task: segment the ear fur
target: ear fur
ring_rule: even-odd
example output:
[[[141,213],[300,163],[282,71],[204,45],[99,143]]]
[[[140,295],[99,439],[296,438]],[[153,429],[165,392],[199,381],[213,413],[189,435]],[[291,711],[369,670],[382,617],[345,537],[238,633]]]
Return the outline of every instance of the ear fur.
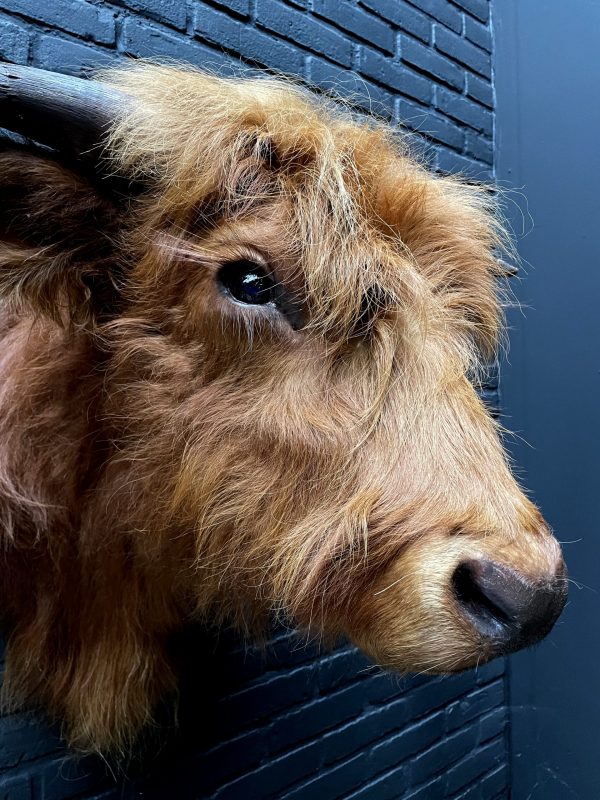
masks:
[[[113,315],[119,303],[119,275],[123,268],[118,251],[119,215],[116,198],[78,168],[72,168],[24,147],[11,146],[0,150],[0,297],[16,310],[24,309],[47,315],[63,325],[85,325]]]

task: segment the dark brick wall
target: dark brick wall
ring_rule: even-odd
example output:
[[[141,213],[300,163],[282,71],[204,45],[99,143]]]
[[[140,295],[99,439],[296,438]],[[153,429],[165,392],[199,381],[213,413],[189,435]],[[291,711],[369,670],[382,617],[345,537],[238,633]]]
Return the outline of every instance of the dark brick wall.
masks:
[[[295,74],[311,82],[336,91],[396,122],[403,121],[409,128],[419,131],[433,146],[428,152],[433,165],[442,170],[461,171],[486,180],[492,177],[493,94],[491,57],[492,41],[488,0],[347,0],[213,0],[209,3],[193,0],[115,0],[108,2],[81,0],[0,0],[0,58],[76,74],[131,56],[176,58],[215,68],[225,68],[243,59],[247,64]]]
[[[168,798],[205,800],[336,800],[498,800],[509,796],[505,661],[450,678],[391,677],[381,673],[348,645],[324,654],[283,631],[275,633],[265,652],[244,645],[229,634],[190,630],[177,643],[182,669],[178,730],[166,722],[149,736],[140,752],[127,766],[107,764],[94,757],[75,759],[66,752],[56,728],[27,713],[0,718],[0,800],[64,800],[68,798]],[[492,40],[489,0],[214,0],[205,3],[194,0],[0,0],[0,59],[78,74],[132,56],[162,56],[227,70],[241,63],[287,72],[351,98],[358,104],[418,132],[427,158],[439,171],[460,171],[481,179],[493,179],[494,97],[491,60]],[[495,404],[497,384],[491,378],[486,399]]]

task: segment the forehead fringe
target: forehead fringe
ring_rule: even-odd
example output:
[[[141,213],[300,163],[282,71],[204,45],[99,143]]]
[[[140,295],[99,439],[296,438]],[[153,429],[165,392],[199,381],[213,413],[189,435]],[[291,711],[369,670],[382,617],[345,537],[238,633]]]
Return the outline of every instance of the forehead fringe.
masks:
[[[135,177],[153,175],[161,189],[160,206],[174,213],[212,198],[245,200],[249,206],[285,194],[292,206],[288,236],[291,247],[297,249],[311,309],[311,325],[341,339],[351,334],[364,311],[376,310],[379,304],[436,322],[473,340],[489,356],[496,347],[501,318],[497,292],[497,251],[506,249],[508,239],[499,220],[495,198],[490,188],[430,173],[408,154],[407,138],[380,121],[356,117],[342,104],[318,96],[288,80],[265,78],[221,78],[189,68],[185,71],[165,66],[142,64],[107,74],[106,79],[133,96],[135,102],[110,135],[108,153]],[[245,183],[239,179],[243,166],[256,172],[267,163],[269,169],[265,180]]]

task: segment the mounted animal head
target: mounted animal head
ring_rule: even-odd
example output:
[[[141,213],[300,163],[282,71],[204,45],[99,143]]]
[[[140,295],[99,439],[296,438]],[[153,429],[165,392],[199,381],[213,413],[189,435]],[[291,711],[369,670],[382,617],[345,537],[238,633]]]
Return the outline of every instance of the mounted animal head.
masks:
[[[44,703],[67,720],[75,743],[102,748],[122,741],[148,719],[157,696],[174,681],[164,642],[190,613],[254,631],[275,611],[318,634],[349,637],[378,663],[394,670],[453,671],[536,642],[549,631],[565,603],[566,581],[559,546],[511,474],[495,423],[475,391],[483,365],[495,354],[501,320],[497,284],[503,235],[490,189],[430,173],[411,155],[405,135],[286,81],[270,79],[224,79],[194,71],[145,64],[110,73],[99,84],[5,65],[0,85],[0,124],[28,138],[0,155],[0,192],[3,199],[0,292],[4,299],[0,508],[6,557],[1,600],[9,629],[8,686],[13,695]]]

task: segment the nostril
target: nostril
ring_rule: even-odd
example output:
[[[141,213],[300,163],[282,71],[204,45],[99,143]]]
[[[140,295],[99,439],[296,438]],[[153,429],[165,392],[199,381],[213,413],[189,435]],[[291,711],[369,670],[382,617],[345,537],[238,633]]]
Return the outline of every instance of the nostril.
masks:
[[[454,594],[463,611],[476,623],[476,627],[487,636],[497,634],[503,628],[511,623],[511,617],[498,601],[498,598],[491,597],[486,591],[484,583],[480,580],[481,576],[481,562],[471,561],[459,564],[452,577],[452,583]]]
[[[462,614],[481,636],[494,642],[505,654],[539,641],[550,631],[563,608],[566,600],[566,584],[564,566],[559,566],[555,575],[548,575],[545,579],[531,580],[507,566],[483,559],[472,559],[457,565],[452,577],[452,589],[457,603]]]

